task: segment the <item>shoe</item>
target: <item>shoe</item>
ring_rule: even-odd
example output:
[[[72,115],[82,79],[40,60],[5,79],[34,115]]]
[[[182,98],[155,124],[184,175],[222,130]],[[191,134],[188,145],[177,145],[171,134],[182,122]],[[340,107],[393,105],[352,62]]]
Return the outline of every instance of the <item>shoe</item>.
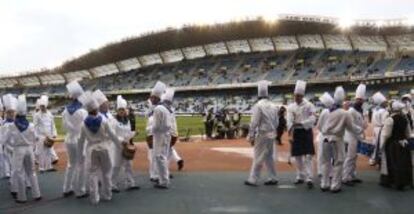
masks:
[[[112,188],[114,189],[110,190],[114,193],[120,193],[120,190],[116,188]]]
[[[155,178],[150,178],[150,181],[154,183],[158,183],[159,181],[159,179]]]
[[[53,168],[46,170],[48,172],[54,172],[58,170],[54,168]]]
[[[362,183],[363,181],[361,179],[355,178],[351,180],[351,182],[356,183]]]
[[[169,176],[169,179],[173,179],[174,177],[171,173]]]
[[[36,198],[34,198],[35,201],[39,201],[42,200],[42,197],[40,196]]]
[[[343,181],[342,183],[347,186],[352,187],[355,185],[354,182],[350,181]]]
[[[154,188],[161,189],[165,189],[163,190],[168,189],[168,186],[164,185],[156,184],[154,184]]]
[[[56,165],[57,164],[59,160],[57,159],[53,161],[52,160],[52,165]]]
[[[257,187],[258,185],[254,183],[248,182],[250,181],[245,181],[244,183],[245,185],[250,186]]]
[[[271,186],[278,185],[278,181],[276,180],[271,180],[264,182],[264,185],[269,186]]]
[[[335,194],[338,193],[342,191],[342,189],[338,189],[334,190],[330,190],[332,191],[330,192]]]
[[[15,202],[18,203],[23,204],[27,202],[28,201],[24,201],[18,200],[16,198]]]
[[[68,191],[70,192],[65,192],[63,193],[63,197],[66,197],[64,198],[74,195],[74,191]]]
[[[308,189],[313,189],[314,186],[312,181],[309,181],[305,184],[307,184]]]
[[[323,187],[320,188],[322,192],[326,192],[330,190],[327,186],[327,188],[321,188]]]
[[[138,186],[133,186],[128,188],[127,187],[127,191],[138,190],[141,188]]]
[[[88,193],[84,193],[86,194],[76,196],[77,199],[80,199],[89,197],[89,194]]]
[[[180,160],[177,162],[178,170],[181,171],[184,167],[184,160]]]
[[[293,183],[296,185],[305,183],[304,182],[304,180],[300,179],[298,179]]]
[[[17,192],[11,192],[11,197],[12,195],[13,199],[17,199]]]

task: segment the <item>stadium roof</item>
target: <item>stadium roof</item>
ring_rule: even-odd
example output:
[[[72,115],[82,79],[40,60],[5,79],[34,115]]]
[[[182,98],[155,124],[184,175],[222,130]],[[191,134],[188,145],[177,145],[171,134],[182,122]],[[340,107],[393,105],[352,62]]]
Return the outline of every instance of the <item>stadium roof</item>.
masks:
[[[96,77],[107,75],[115,72],[115,70],[139,68],[142,65],[151,65],[145,61],[161,61],[169,55],[175,55],[174,51],[179,52],[188,59],[192,59],[186,53],[187,47],[197,48],[197,46],[204,48],[209,44],[229,41],[233,41],[289,35],[293,36],[302,35],[340,34],[351,35],[393,35],[414,33],[412,26],[406,24],[403,19],[383,20],[357,20],[354,25],[344,29],[338,19],[329,17],[290,15],[283,15],[277,20],[266,20],[262,18],[222,24],[210,25],[188,26],[178,29],[166,29],[165,31],[149,33],[136,38],[128,38],[120,42],[109,44],[99,49],[93,51],[78,58],[66,62],[60,67],[35,73],[31,73],[14,77],[7,77],[0,79],[0,84],[14,85],[17,81],[11,81],[7,79],[13,79],[20,78],[19,84],[27,86],[41,84],[59,84],[76,77],[73,72],[81,73],[85,76]],[[65,73],[70,71],[73,75],[54,75],[58,73]],[[139,62],[132,62],[135,60],[139,60]],[[193,52],[198,50],[188,50]],[[36,82],[32,84],[32,80]]]

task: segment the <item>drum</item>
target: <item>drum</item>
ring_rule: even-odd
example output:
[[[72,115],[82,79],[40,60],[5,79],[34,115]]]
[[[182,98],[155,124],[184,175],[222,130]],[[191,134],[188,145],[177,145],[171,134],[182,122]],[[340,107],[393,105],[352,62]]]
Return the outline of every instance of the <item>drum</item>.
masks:
[[[54,147],[53,146],[55,141],[54,140],[47,137],[46,137],[44,141],[44,146],[48,148]]]
[[[176,143],[178,141],[178,137],[174,136],[171,136],[170,146],[173,147]]]
[[[124,144],[123,150],[122,153],[123,157],[128,160],[133,160],[134,157],[136,152],[136,148],[134,144]]]
[[[357,153],[370,157],[371,157],[372,153],[374,152],[375,146],[372,144],[362,141],[358,141],[357,149]]]

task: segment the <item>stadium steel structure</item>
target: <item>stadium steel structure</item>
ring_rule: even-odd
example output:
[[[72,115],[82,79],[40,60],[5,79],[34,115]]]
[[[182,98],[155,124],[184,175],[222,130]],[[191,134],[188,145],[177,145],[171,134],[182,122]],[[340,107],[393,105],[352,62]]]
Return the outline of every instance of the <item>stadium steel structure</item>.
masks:
[[[326,17],[290,15],[284,15],[276,21],[268,21],[261,19],[206,26],[186,26],[180,29],[168,29],[164,31],[151,33],[135,38],[127,39],[118,43],[111,44],[73,60],[64,63],[61,67],[50,70],[18,76],[0,78],[0,88],[4,94],[11,89],[25,88],[30,97],[40,96],[40,94],[31,93],[30,88],[51,87],[64,84],[72,80],[89,80],[134,70],[138,71],[158,65],[177,63],[199,59],[226,55],[263,52],[283,52],[303,49],[353,51],[357,50],[362,51],[384,53],[393,57],[414,51],[414,31],[412,26],[404,25],[403,20],[392,20],[382,21],[381,27],[376,20],[361,20],[348,29],[341,29],[338,24],[338,19]],[[408,72],[395,71],[391,66],[385,74],[381,76],[353,75],[326,79],[320,78],[309,80],[310,84],[319,85],[329,84],[336,82],[347,85],[351,82],[364,82],[370,84],[392,84],[402,82],[409,84],[413,79],[414,73]],[[230,84],[193,86],[189,85],[175,88],[180,92],[199,90],[206,90],[251,88],[255,87],[255,83],[235,83]],[[107,91],[108,94],[140,94],[149,92],[149,88],[139,88],[130,90]],[[286,87],[292,85],[294,81],[273,81],[272,87]],[[59,97],[65,94],[54,94]]]

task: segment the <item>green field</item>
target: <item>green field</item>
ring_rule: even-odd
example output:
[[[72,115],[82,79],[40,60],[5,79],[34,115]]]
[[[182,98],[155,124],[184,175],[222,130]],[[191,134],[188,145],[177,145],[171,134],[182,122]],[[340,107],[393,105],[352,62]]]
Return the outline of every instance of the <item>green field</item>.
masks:
[[[203,117],[199,116],[177,116],[177,124],[180,137],[186,136],[187,132],[191,135],[200,135],[204,133],[204,130]],[[134,139],[136,141],[143,141],[145,140],[145,136],[146,118],[141,117],[137,117],[136,120],[136,127],[138,134]],[[62,120],[60,117],[55,119],[56,126],[59,136],[63,136],[65,133],[62,127]],[[251,118],[247,116],[243,116],[242,119],[242,123],[248,123],[250,119]]]

